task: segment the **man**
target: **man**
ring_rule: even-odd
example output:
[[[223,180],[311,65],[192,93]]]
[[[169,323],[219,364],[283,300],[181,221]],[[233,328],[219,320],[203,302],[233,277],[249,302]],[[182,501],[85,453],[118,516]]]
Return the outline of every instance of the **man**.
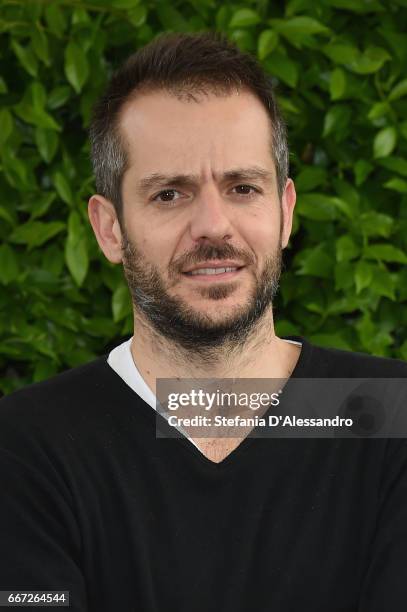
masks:
[[[268,80],[255,60],[215,34],[161,36],[131,57],[113,78],[95,109],[91,129],[92,154],[98,193],[89,199],[89,218],[101,250],[111,262],[122,263],[134,306],[134,336],[99,359],[13,393],[0,402],[1,485],[4,494],[0,508],[2,552],[0,563],[0,590],[70,591],[70,607],[76,611],[260,611],[324,610],[332,612],[405,610],[407,597],[407,456],[405,439],[262,439],[255,436],[216,437],[170,436],[168,423],[154,411],[158,379],[209,378],[213,379],[402,378],[407,376],[406,363],[313,346],[303,337],[278,338],[274,331],[272,303],[278,287],[282,250],[288,245],[295,202],[295,187],[288,175],[288,155],[284,128]],[[156,438],[156,416],[159,429],[167,432],[168,438]]]

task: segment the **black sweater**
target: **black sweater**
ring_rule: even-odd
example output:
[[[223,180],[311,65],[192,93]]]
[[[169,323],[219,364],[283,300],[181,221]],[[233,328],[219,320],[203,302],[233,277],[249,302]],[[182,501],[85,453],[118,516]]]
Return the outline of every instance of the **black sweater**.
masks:
[[[110,368],[105,354],[98,359],[12,393],[0,401],[0,590],[70,590],[71,610],[78,612],[286,612],[404,612],[407,608],[407,439],[263,439],[249,436],[219,464],[211,462],[187,438],[156,439],[156,413]],[[290,337],[304,344],[292,377],[407,377],[407,363],[310,345],[304,338]]]

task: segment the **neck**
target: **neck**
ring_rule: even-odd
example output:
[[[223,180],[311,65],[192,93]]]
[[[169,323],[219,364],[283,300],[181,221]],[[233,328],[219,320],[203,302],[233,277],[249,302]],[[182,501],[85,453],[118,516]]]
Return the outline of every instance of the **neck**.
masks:
[[[134,335],[131,345],[132,356],[139,371],[155,394],[156,378],[288,378],[299,356],[299,347],[282,340],[275,335],[272,309],[270,308],[248,335],[240,344],[224,343],[222,345],[210,348],[203,354],[199,352],[188,351],[155,331],[143,317],[135,313]]]

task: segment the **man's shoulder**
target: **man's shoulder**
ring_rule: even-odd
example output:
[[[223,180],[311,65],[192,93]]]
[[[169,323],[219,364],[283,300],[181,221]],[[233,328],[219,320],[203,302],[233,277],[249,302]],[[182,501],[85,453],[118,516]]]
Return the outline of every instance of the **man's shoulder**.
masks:
[[[400,359],[372,355],[364,353],[334,348],[329,348],[313,345],[311,364],[317,377],[319,370],[324,377],[345,377],[396,378],[407,378],[407,362]]]

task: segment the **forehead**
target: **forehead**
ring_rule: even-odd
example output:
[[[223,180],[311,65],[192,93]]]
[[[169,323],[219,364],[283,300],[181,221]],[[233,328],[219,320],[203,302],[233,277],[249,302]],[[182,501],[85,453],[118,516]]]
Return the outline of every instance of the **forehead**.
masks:
[[[249,164],[271,164],[271,128],[270,119],[264,107],[254,94],[245,90],[235,91],[227,95],[217,96],[213,94],[201,95],[196,100],[178,99],[175,95],[162,91],[157,91],[138,95],[124,106],[120,118],[120,131],[129,156],[129,166],[136,168],[137,176],[152,171],[166,171],[170,170],[176,172],[183,172],[187,169],[198,172],[205,167],[239,167]]]

